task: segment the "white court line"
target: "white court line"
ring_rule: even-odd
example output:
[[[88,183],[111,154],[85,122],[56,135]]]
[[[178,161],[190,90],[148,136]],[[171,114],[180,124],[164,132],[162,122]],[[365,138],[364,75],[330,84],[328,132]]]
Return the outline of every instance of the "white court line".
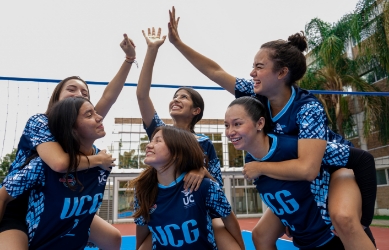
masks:
[[[285,239],[279,238],[277,239],[280,240],[281,240],[293,243],[293,241]],[[252,231],[244,230],[241,231],[243,232],[247,232],[252,233]]]

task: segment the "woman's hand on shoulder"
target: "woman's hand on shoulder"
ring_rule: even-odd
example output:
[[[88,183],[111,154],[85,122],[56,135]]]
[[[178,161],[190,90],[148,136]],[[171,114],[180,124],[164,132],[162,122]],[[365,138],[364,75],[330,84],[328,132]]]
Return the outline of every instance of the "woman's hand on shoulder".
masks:
[[[148,32],[147,35],[146,35],[144,30],[142,30],[143,35],[149,48],[159,48],[164,42],[166,38],[166,35],[161,37],[161,28],[158,28],[157,35],[153,26],[152,29],[148,28]]]
[[[246,163],[243,168],[242,173],[243,174],[245,179],[248,180],[253,180],[259,177],[261,174],[259,167],[259,165],[262,163],[255,161],[247,163]]]
[[[101,168],[107,171],[111,171],[113,166],[115,166],[115,165],[114,161],[117,159],[112,157],[112,154],[106,152],[105,148],[104,150],[99,151],[98,156],[100,157],[101,161],[101,163],[100,168]]]
[[[136,56],[135,47],[136,47],[134,43],[127,35],[128,34],[123,34],[124,38],[122,42],[121,41],[120,46],[125,53],[127,58],[135,60]]]
[[[184,180],[185,184],[184,185],[184,189],[186,190],[190,189],[190,192],[197,191],[199,188],[206,174],[206,169],[204,168],[202,168],[198,170],[193,170],[189,172],[185,175]]]

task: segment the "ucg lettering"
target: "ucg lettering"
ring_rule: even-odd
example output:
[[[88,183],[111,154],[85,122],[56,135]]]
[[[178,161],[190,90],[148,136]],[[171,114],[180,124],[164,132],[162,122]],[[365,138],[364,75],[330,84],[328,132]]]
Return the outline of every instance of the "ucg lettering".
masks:
[[[64,203],[60,218],[63,219],[69,218],[73,216],[79,216],[89,212],[89,214],[95,213],[98,209],[100,207],[103,196],[103,194],[101,193],[96,193],[92,199],[92,197],[88,195],[80,197],[66,198],[64,199]]]
[[[275,195],[268,193],[260,194],[261,198],[273,212],[277,215],[283,215],[284,213],[291,214],[295,212],[299,209],[299,205],[294,198],[290,198],[286,200],[284,199],[292,195],[291,194],[290,192],[286,190],[282,190],[277,192],[276,191]],[[277,202],[282,208],[276,209],[277,204],[273,204],[273,202]]]
[[[159,226],[154,227],[149,225],[149,229],[158,242],[163,246],[170,245],[174,247],[181,247],[185,244],[183,243],[190,244],[197,241],[199,237],[199,229],[196,227],[198,223],[194,220],[190,220],[185,222],[181,226],[174,224],[170,224],[163,227]],[[182,232],[181,237],[175,239],[172,231]]]

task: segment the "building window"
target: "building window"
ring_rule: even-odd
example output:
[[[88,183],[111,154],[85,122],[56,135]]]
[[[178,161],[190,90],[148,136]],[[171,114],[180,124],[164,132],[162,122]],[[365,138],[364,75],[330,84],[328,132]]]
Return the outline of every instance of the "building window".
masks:
[[[262,201],[259,196],[258,192],[255,186],[252,181],[248,181],[243,178],[232,178],[231,181],[232,204],[236,214],[257,214],[263,212],[262,205]]]
[[[118,198],[118,209],[117,213],[118,215],[118,219],[122,219],[129,218],[132,216],[134,210],[133,203],[131,200],[134,195],[133,189],[131,190],[127,189],[127,185],[128,181],[119,181]]]
[[[346,140],[347,139],[354,138],[358,136],[358,129],[356,117],[357,116],[353,115],[351,116],[350,116],[348,120],[347,120],[343,123],[343,127]]]
[[[385,78],[386,76],[386,74],[384,70],[379,66],[371,66],[371,70],[370,70],[361,76],[361,78],[367,82],[367,83],[372,84]],[[377,63],[373,63],[377,65],[379,64]]]
[[[232,143],[228,143],[228,147],[229,163],[228,167],[243,167],[244,165],[245,152],[241,150],[236,150]]]
[[[138,133],[123,133],[119,141],[118,146],[119,159],[118,164],[119,168],[129,169],[133,168],[134,169],[144,168],[147,166],[143,162],[145,155],[145,148],[149,141],[149,139],[147,135],[143,133]]]
[[[222,138],[222,134],[220,133],[203,133],[210,138],[214,146],[216,153],[216,154],[219,159],[222,168],[223,158],[223,149]]]
[[[376,170],[377,180],[377,185],[386,185],[388,184],[387,169],[379,169],[381,170]]]

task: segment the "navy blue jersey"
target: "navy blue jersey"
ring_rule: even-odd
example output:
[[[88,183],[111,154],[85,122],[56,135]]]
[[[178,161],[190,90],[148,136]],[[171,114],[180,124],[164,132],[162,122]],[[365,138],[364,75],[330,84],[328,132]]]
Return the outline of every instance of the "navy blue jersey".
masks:
[[[152,234],[153,249],[184,249],[188,250],[211,249],[217,249],[212,226],[212,218],[219,217],[227,217],[231,212],[231,208],[220,186],[215,182],[207,178],[202,181],[199,190],[191,193],[184,190],[184,183],[183,179],[186,173],[184,173],[169,185],[165,186],[158,184],[158,195],[155,203],[150,209],[150,220],[147,225]],[[146,225],[142,216],[134,220],[137,225]],[[139,207],[139,201],[135,198],[134,205],[135,212]]]
[[[286,181],[274,179],[263,175],[256,179],[254,183],[259,193],[261,198],[266,204],[281,221],[284,225],[289,227],[292,235],[294,245],[302,249],[318,247],[323,245],[333,238],[334,236],[331,230],[333,229],[328,213],[326,204],[328,195],[328,187],[330,174],[322,167],[318,176],[312,182],[304,181]],[[256,159],[248,153],[246,157],[246,162],[257,160],[257,161],[278,162],[297,158],[297,137],[290,136],[269,134],[271,141],[271,146],[268,154],[261,159]]]
[[[207,157],[209,162],[208,165],[208,169],[207,169],[210,174],[218,183],[221,187],[223,186],[223,182],[221,173],[220,164],[219,158],[217,157],[216,152],[211,140],[206,135],[202,134],[195,134],[197,140],[202,148],[204,153]],[[161,126],[165,126],[165,124],[159,117],[157,113],[156,112],[151,123],[149,127],[147,129],[144,125],[144,128],[149,138],[151,138],[151,136],[157,127]]]
[[[29,249],[83,249],[85,246],[89,237],[90,225],[96,212],[100,206],[102,201],[107,178],[110,172],[97,168],[93,168],[86,170],[77,172],[78,179],[83,184],[83,189],[78,185],[76,192],[69,189],[65,178],[65,174],[55,172],[38,157],[32,160],[29,164],[12,176],[7,176],[3,183],[9,195],[15,198],[27,193],[28,195],[28,205],[26,218],[25,218],[28,229],[29,245]],[[76,173],[71,173],[68,177],[69,185],[77,185],[74,177]]]
[[[21,166],[25,163],[26,159],[32,155],[36,150],[36,146],[42,143],[55,141],[54,137],[51,133],[48,126],[48,117],[44,114],[37,114],[30,117],[26,124],[20,139],[15,159],[10,166],[9,173],[7,173],[12,175],[18,171],[19,171]]]
[[[55,141],[54,137],[51,133],[48,126],[48,117],[44,114],[37,114],[30,117],[26,124],[20,139],[17,150],[15,159],[10,166],[7,176],[12,176],[18,172],[21,168],[21,167],[30,156],[36,152],[36,146],[42,143]],[[8,203],[4,216],[7,217],[20,218],[20,220],[24,220],[27,208],[27,195],[24,195]],[[2,185],[0,183],[0,188]]]
[[[349,148],[352,144],[339,135],[330,130],[328,126],[328,120],[324,109],[321,103],[313,94],[306,90],[294,86],[291,87],[292,93],[290,99],[282,110],[276,116],[272,116],[271,111],[270,104],[267,97],[254,94],[253,81],[239,78],[236,78],[235,95],[236,98],[243,96],[252,96],[257,98],[266,106],[271,119],[270,126],[273,132],[279,134],[293,135],[298,136],[298,139],[322,139],[327,141],[327,145],[324,157],[329,163],[331,160],[331,166],[345,166],[347,163],[349,155]]]

